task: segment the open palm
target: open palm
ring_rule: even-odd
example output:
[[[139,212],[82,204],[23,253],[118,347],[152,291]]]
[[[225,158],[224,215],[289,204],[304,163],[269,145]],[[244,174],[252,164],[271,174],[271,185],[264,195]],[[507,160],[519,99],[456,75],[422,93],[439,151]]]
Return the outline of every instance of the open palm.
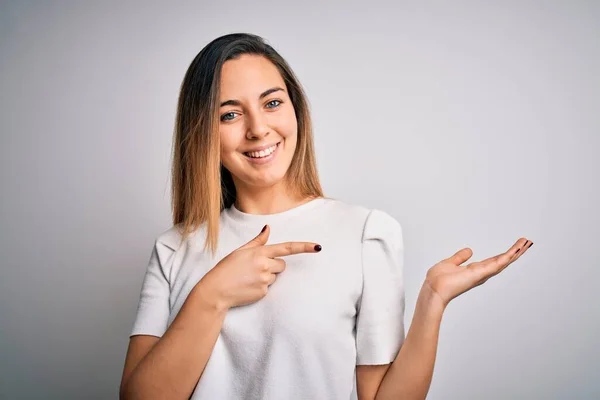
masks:
[[[469,259],[473,254],[470,248],[465,248],[459,251],[449,258],[441,261],[429,269],[427,273],[425,283],[429,285],[434,292],[438,294],[446,306],[453,298],[454,298],[471,289],[484,283],[491,277],[496,275],[502,271],[509,265],[515,261],[531,247],[534,243],[524,238],[520,238],[508,251],[478,262],[474,262],[465,266],[461,265]]]

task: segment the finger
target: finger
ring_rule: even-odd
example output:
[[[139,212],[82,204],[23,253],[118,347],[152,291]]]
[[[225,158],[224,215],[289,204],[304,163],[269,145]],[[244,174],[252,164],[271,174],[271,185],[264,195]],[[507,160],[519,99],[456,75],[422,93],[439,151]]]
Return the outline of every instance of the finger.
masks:
[[[273,273],[271,273],[267,281],[267,286],[271,286],[276,280],[277,278],[277,274]]]
[[[452,263],[456,265],[460,265],[468,260],[473,254],[472,250],[469,248],[463,248],[457,252],[452,256],[442,261],[444,262],[448,262]]]
[[[498,262],[503,265],[506,263],[507,265],[515,261],[530,247],[531,241],[525,238],[521,238],[510,248],[505,252],[481,261],[479,263]]]
[[[270,232],[270,227],[267,225],[265,225],[259,234],[251,240],[245,244],[240,247],[239,246],[239,250],[244,249],[251,248],[263,245],[265,245],[268,239]]]
[[[517,248],[516,250],[512,249],[514,252],[512,256],[511,257],[511,263],[515,261],[523,255],[533,244],[533,242],[527,239],[526,239],[524,243],[521,238],[514,247],[518,247]]]
[[[502,271],[506,265],[510,262],[510,256],[508,252],[497,256],[492,257],[483,261],[477,262],[472,263],[466,266],[466,268],[475,272],[478,279],[482,280],[486,280]]]
[[[269,258],[268,260],[269,270],[271,273],[278,274],[284,271],[286,267],[286,261],[280,258],[272,258],[274,259]]]
[[[480,274],[480,278],[484,278],[486,279],[499,273],[516,260],[527,250],[531,242],[526,239],[519,239],[510,249],[505,252],[481,261],[473,263],[466,267],[473,270]]]
[[[315,253],[321,251],[321,246],[315,243],[307,242],[285,242],[277,244],[270,245],[266,245],[263,247],[262,254],[268,257],[272,258],[296,254],[303,253]]]

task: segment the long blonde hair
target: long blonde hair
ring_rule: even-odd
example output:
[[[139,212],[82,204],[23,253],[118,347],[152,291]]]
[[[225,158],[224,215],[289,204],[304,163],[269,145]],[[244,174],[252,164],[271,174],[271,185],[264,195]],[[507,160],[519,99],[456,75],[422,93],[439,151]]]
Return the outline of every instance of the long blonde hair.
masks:
[[[244,54],[252,54],[264,56],[276,66],[283,78],[296,114],[298,130],[296,150],[286,175],[286,181],[300,197],[324,197],[317,172],[309,105],[303,88],[287,62],[261,37],[245,33],[223,35],[212,41],[201,50],[191,63],[182,82],[178,103],[174,135],[172,173],[172,223],[180,228],[184,240],[202,224],[206,223],[207,234],[205,244],[214,254],[218,245],[219,217],[223,209],[231,206],[236,201],[236,191],[230,172],[222,166],[220,156],[219,111],[219,84],[223,64]]]

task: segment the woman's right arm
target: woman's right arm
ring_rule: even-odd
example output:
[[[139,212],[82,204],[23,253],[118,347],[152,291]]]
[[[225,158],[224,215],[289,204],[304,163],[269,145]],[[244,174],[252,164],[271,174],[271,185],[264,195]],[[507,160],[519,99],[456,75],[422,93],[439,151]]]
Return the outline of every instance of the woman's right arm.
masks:
[[[315,243],[303,242],[294,242],[266,245],[270,230],[266,225],[259,235],[224,258],[201,279],[193,288],[176,317],[161,338],[148,335],[136,335],[132,336],[126,358],[119,397],[123,400],[147,398],[189,399],[207,364],[223,324],[227,312],[230,308],[254,303],[266,295],[269,287],[276,279],[277,275],[285,269],[285,261],[277,257],[303,253],[315,253],[320,251],[320,246]]]
[[[120,389],[120,399],[144,399],[148,398],[189,399],[209,359],[219,334],[228,308],[215,301],[215,297],[208,294],[200,281],[190,293],[177,316],[161,338],[147,335],[136,335],[131,338],[128,349]]]

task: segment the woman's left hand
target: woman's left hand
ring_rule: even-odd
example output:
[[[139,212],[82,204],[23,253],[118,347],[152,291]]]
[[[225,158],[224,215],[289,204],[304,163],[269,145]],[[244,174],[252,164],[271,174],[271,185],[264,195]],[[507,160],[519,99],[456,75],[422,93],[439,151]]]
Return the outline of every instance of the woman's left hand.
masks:
[[[470,248],[465,248],[457,252],[451,257],[441,261],[429,269],[427,273],[424,285],[426,285],[441,298],[444,308],[453,299],[471,289],[484,283],[491,277],[496,275],[502,271],[509,265],[515,261],[531,247],[534,243],[526,239],[521,238],[506,252],[484,260],[479,262],[474,262],[464,266],[461,265],[469,259],[473,254]]]

